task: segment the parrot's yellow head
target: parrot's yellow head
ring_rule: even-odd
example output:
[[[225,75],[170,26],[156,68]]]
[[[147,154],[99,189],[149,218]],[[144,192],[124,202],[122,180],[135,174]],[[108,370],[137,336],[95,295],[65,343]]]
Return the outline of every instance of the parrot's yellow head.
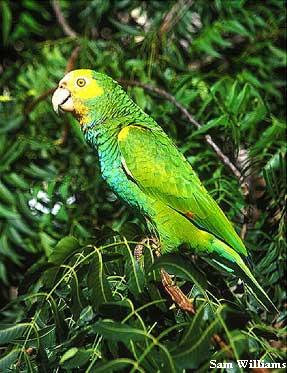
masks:
[[[72,112],[81,124],[83,130],[94,125],[102,123],[109,119],[117,117],[122,117],[137,112],[142,112],[140,108],[132,101],[116,81],[104,74],[96,72],[92,70],[84,69],[80,69],[69,72],[59,83],[58,87],[54,93],[52,99],[53,108],[58,113],[59,109],[65,112]]]
[[[108,91],[113,80],[105,75],[88,69],[80,69],[72,71],[65,75],[63,79],[59,83],[58,87],[54,93],[52,99],[53,108],[58,113],[59,109],[65,112],[72,112],[77,117],[81,124],[89,122],[96,109],[96,107],[103,104],[102,100],[98,100]]]

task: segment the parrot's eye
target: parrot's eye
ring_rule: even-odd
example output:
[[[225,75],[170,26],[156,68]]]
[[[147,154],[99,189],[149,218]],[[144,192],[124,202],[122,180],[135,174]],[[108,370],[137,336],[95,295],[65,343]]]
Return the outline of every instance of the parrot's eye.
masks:
[[[78,78],[76,82],[79,87],[81,87],[85,86],[86,82],[85,79],[81,78]]]

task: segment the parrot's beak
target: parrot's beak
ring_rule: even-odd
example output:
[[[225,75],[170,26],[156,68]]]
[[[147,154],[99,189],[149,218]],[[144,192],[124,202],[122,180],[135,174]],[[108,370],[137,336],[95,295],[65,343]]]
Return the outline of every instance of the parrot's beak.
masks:
[[[70,91],[68,89],[64,88],[57,88],[52,97],[52,102],[54,111],[58,114],[59,110],[59,108],[63,110],[63,111],[70,112],[74,111],[74,106]]]

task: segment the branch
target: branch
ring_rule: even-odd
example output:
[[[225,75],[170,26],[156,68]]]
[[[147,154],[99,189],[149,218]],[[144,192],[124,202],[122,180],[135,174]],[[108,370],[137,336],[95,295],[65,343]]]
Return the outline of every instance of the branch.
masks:
[[[64,33],[68,36],[72,38],[76,38],[78,36],[76,32],[72,29],[66,20],[63,14],[58,0],[53,0],[52,2],[52,6],[53,8],[58,22],[62,28]]]
[[[124,85],[129,86],[137,86],[142,88],[150,92],[155,93],[173,103],[178,109],[187,119],[191,123],[198,129],[202,128],[202,125],[194,119],[194,118],[186,108],[181,104],[177,101],[175,97],[164,90],[147,84],[136,81],[121,80],[120,82]],[[214,151],[217,155],[220,160],[228,167],[240,182],[242,178],[241,172],[239,170],[232,162],[223,152],[220,148],[214,141],[210,135],[204,135],[205,140]]]
[[[179,287],[174,284],[170,275],[163,269],[160,270],[161,279],[164,289],[169,295],[175,304],[182,310],[194,316],[196,312],[191,301],[189,299],[182,291]],[[220,335],[214,334],[211,338],[212,342],[218,346],[221,350],[225,351],[228,358],[234,358],[233,353],[229,346],[225,342]]]
[[[246,206],[242,209],[243,219],[243,223],[242,228],[240,234],[241,239],[244,240],[248,232],[249,228],[253,227],[260,217],[260,210],[259,206],[258,201],[264,195],[266,188],[266,184],[265,180],[257,168],[252,161],[250,157],[250,152],[244,147],[240,146],[236,162],[237,162],[237,165],[244,175],[245,186],[242,188],[246,203]]]
[[[177,304],[179,308],[193,315],[195,314],[195,311],[193,305],[186,295],[182,292],[180,288],[174,284],[170,275],[162,268],[161,268],[160,272],[162,284],[164,288],[164,290],[168,293],[171,298],[173,302]]]

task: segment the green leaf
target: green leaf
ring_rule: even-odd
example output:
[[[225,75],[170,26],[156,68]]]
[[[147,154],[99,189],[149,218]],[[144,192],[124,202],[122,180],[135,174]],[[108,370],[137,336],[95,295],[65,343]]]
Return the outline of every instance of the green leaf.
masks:
[[[226,106],[230,108],[234,102],[235,100],[236,102],[238,92],[238,88],[239,82],[236,80],[235,80],[232,85],[230,89],[228,89],[228,96],[226,100]]]
[[[78,351],[78,348],[74,347],[72,348],[71,348],[65,352],[63,356],[62,356],[60,360],[60,364],[62,364],[66,361],[70,359],[75,356]]]
[[[11,185],[19,188],[23,190],[27,190],[29,189],[29,185],[24,178],[20,175],[13,172],[5,176],[5,181],[6,181]]]
[[[181,346],[185,346],[192,343],[196,335],[197,336],[198,336],[203,325],[202,326],[204,319],[204,314],[206,306],[204,303],[196,312],[196,313],[191,321],[189,326],[184,329],[182,337],[179,342],[178,346],[175,346],[175,350],[181,351]]]
[[[48,258],[49,262],[55,264],[60,265],[64,263],[74,252],[78,250],[80,246],[78,241],[75,237],[71,236],[66,236],[59,241],[52,252],[51,253]]]
[[[156,260],[154,265],[151,268],[151,270],[158,268],[164,268],[168,273],[176,275],[186,280],[190,281],[194,283],[203,291],[207,286],[207,281],[205,277],[198,271],[192,263],[181,256],[174,253],[168,254],[163,255]]]
[[[77,368],[81,367],[88,362],[93,353],[93,349],[76,348],[74,347],[65,352],[60,361],[61,366],[66,369],[70,369]]]
[[[138,28],[124,24],[120,22],[119,22],[113,18],[109,18],[109,21],[119,29],[119,30],[131,35],[140,35],[142,33]]]
[[[139,264],[140,263],[137,263],[129,246],[127,242],[125,240],[125,244],[122,251],[124,254],[126,259],[125,268],[125,273],[127,277],[128,281],[128,286],[130,290],[134,295],[138,295],[144,291],[145,281],[145,276],[143,271]]]
[[[101,335],[106,339],[115,341],[119,341],[128,343],[132,340],[133,342],[142,341],[148,338],[147,334],[142,330],[132,327],[128,325],[122,324],[108,320],[102,320],[104,321],[99,321],[93,326],[93,330]]]
[[[12,350],[6,354],[0,356],[0,371],[3,372],[8,372],[12,364],[15,364],[21,351],[20,349],[14,349]]]
[[[9,204],[11,204],[15,203],[15,198],[8,188],[0,181],[0,199],[5,202]]]
[[[19,323],[21,324],[12,325],[0,324],[0,345],[6,344],[22,336],[27,329],[27,327],[31,324],[25,323]]]
[[[195,137],[196,136],[204,134],[210,130],[212,128],[220,126],[226,126],[226,125],[228,122],[228,115],[226,114],[224,114],[219,117],[211,120],[210,120],[201,127],[201,128],[194,131],[192,133],[190,137],[191,138]]]
[[[7,287],[9,284],[8,278],[7,275],[7,271],[5,266],[4,263],[0,262],[0,278]]]
[[[95,366],[95,368],[94,372],[101,373],[109,373],[114,372],[120,370],[122,371],[123,369],[124,368],[128,366],[136,366],[137,363],[127,358],[120,358],[113,360],[106,363],[99,364]]]
[[[19,219],[19,217],[20,217],[18,213],[13,211],[10,209],[0,204],[0,218],[5,218],[10,220]]]
[[[212,354],[208,347],[210,343],[210,337],[218,331],[220,324],[220,319],[215,319],[198,334],[193,336],[197,336],[191,341],[185,344],[180,346],[177,350],[172,353],[172,356],[175,362],[182,368],[186,368],[197,369],[203,361],[204,361]]]
[[[50,295],[49,300],[51,307],[55,323],[56,330],[56,334],[58,342],[62,342],[67,336],[69,328],[65,320],[65,316],[64,315],[63,310],[59,309],[58,306],[52,297]]]
[[[139,87],[135,87],[133,91],[134,91],[135,96],[135,100],[138,105],[144,110],[145,110],[146,106],[146,97],[143,89]]]
[[[104,318],[109,318],[115,320],[120,321],[126,317],[132,310],[131,309],[131,304],[124,300],[123,301],[113,302],[103,303],[105,304],[100,305],[99,310],[100,313],[106,317]]]
[[[149,245],[144,248],[144,258],[143,256],[144,262],[144,266],[145,276],[150,280],[156,281],[159,280],[160,276],[158,272],[159,271],[150,271],[151,266],[153,265],[155,261],[154,254],[150,246]]]
[[[94,258],[91,263],[89,268],[88,277],[88,285],[91,295],[91,303],[97,310],[101,304],[109,302],[113,299],[111,289],[109,283],[106,278],[104,271],[104,266],[102,256],[100,252],[97,248],[94,248],[95,252]]]
[[[22,155],[26,147],[26,143],[23,141],[15,141],[12,146],[9,147],[9,148],[1,160],[0,169],[1,172],[5,170]]]
[[[2,0],[0,4],[2,9],[2,29],[3,41],[4,45],[7,44],[10,30],[11,29],[12,21],[12,13],[10,9],[8,1]]]
[[[250,97],[249,92],[250,94],[250,87],[248,83],[246,84],[245,84],[243,88],[234,100],[230,103],[230,107],[231,111],[235,113],[236,115],[239,113],[244,111],[244,107],[243,106]]]
[[[21,232],[26,234],[26,235],[31,237],[36,236],[36,232],[30,228],[31,227],[27,225],[23,218],[19,216],[20,217],[16,218],[10,220],[10,224],[17,230]]]
[[[93,318],[94,317],[94,313],[92,308],[90,305],[82,309],[80,314],[79,319],[80,323],[86,323],[90,322]]]
[[[286,50],[277,48],[275,45],[270,44],[269,47],[270,51],[272,52],[274,56],[278,58],[278,64],[281,66],[286,66],[287,60],[287,55]]]
[[[81,291],[79,287],[79,281],[80,281],[77,275],[77,273],[73,272],[73,275],[70,283],[71,289],[71,309],[73,313],[75,319],[79,319],[78,318],[83,308],[83,304],[82,303],[83,299]]]
[[[244,36],[249,36],[250,38],[251,34],[248,31],[238,20],[234,19],[228,19],[230,20],[226,20],[222,21],[221,25],[220,25],[224,31],[226,31],[230,32]]]
[[[33,32],[37,34],[39,34],[43,32],[43,28],[29,12],[23,12],[20,17],[21,21],[25,26],[27,28]]]
[[[40,167],[34,163],[30,162],[29,167],[25,167],[23,171],[28,175],[34,178],[42,180],[46,180],[46,181],[51,179],[53,174],[53,171],[51,170],[44,169]]]

